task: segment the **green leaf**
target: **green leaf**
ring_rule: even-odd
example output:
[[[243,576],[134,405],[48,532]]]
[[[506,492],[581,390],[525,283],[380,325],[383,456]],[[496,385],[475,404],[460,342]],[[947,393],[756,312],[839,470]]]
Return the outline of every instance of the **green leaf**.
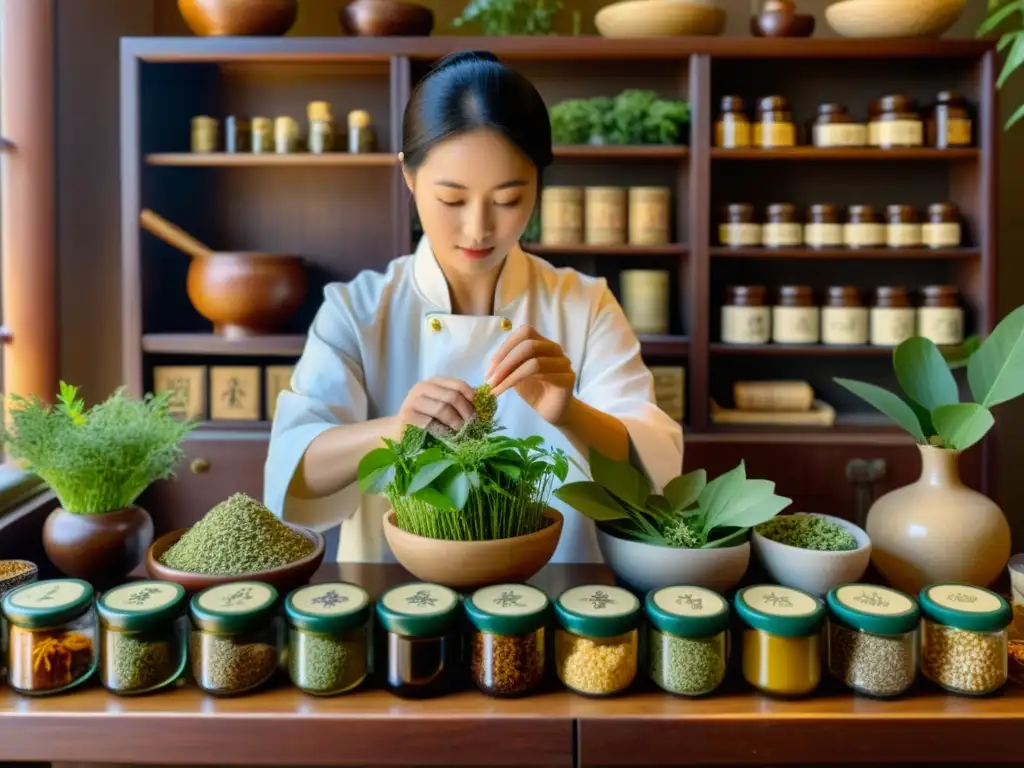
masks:
[[[441,459],[443,460],[433,462],[422,467],[413,478],[408,488],[407,493],[411,495],[417,493],[431,484],[442,473],[454,464],[454,461],[450,459]]]
[[[618,502],[601,486],[588,480],[564,484],[554,491],[554,495],[569,506],[596,521],[607,521],[619,519],[630,519],[629,515]]]
[[[592,475],[597,482],[612,494],[627,503],[639,508],[643,508],[652,489],[649,480],[639,471],[627,462],[615,461],[592,449],[590,453],[590,462]]]
[[[981,440],[994,424],[994,418],[991,412],[982,406],[974,403],[960,403],[960,404],[941,406],[933,412],[932,417],[939,434],[943,439],[944,447],[962,451]]]
[[[1006,316],[969,359],[967,369],[968,382],[975,402],[988,408],[1015,398],[1024,393],[1024,306],[1020,306]]]
[[[664,488],[664,494],[673,511],[679,512],[691,506],[699,497],[701,492],[707,483],[707,475],[705,470],[701,469],[693,472],[681,475],[671,480]]]
[[[976,33],[977,37],[982,37],[994,31],[1015,11],[1019,11],[1019,5],[1015,2],[1010,2],[989,14],[979,26]]]
[[[450,477],[443,478],[444,482],[440,490],[449,500],[454,508],[461,511],[465,506],[470,494],[471,486],[471,481],[465,472],[460,471],[455,473]]]
[[[638,527],[631,521],[617,521],[600,522],[600,527],[607,533],[618,538],[650,544],[657,546],[669,546],[660,534]]]
[[[920,421],[911,406],[895,394],[875,385],[865,382],[835,377],[834,381],[862,399],[892,420],[922,443],[926,442]]]
[[[1010,128],[1024,117],[1024,103],[1018,107],[1004,125],[1004,130],[1008,130]]]
[[[940,351],[947,364],[951,370],[962,368],[966,366],[970,357],[980,347],[981,339],[979,335],[975,334],[964,339],[963,343],[955,346],[943,347]]]
[[[651,494],[648,498],[645,506],[645,510],[649,515],[660,518],[670,518],[673,511],[666,497],[656,494]]]
[[[753,503],[735,506],[719,518],[717,527],[735,527],[748,528],[753,527],[772,518],[792,504],[792,499],[772,494],[767,496],[758,496]]]
[[[702,526],[702,532],[706,533],[716,526],[716,519],[718,515],[726,506],[731,498],[743,485],[746,479],[744,462],[741,460],[740,464],[736,467],[710,481],[704,488],[699,497],[699,506],[703,517]]]
[[[930,339],[918,336],[909,338],[900,344],[895,351],[893,360],[896,376],[903,391],[911,400],[930,412],[940,406],[959,403],[958,387],[949,367],[938,348]]]
[[[1022,34],[1024,34],[1024,30],[1016,30],[1014,31],[1005,33],[1000,38],[997,44],[996,48],[998,52],[1002,52],[1006,47]]]
[[[390,448],[377,448],[367,453],[360,461],[357,468],[357,477],[360,489],[364,493],[374,492],[368,489],[373,483],[374,478],[379,477],[381,470],[392,466],[397,460],[395,453]]]
[[[379,468],[364,478],[360,479],[359,483],[361,492],[367,494],[379,494],[389,485],[395,480],[397,465],[393,464],[388,466]]]
[[[428,486],[413,494],[409,495],[431,506],[441,510],[449,510],[453,509],[451,500],[443,493],[432,487]]]
[[[746,540],[750,528],[740,528],[720,538],[708,541],[700,548],[721,548],[733,546],[737,546],[743,542],[741,541]]]
[[[997,88],[1001,89],[1010,75],[1014,73],[1021,64],[1024,63],[1024,36],[1016,38],[1006,56],[1003,67],[1000,73],[996,84]]]
[[[496,469],[514,480],[519,480],[521,476],[521,469],[518,465],[507,462],[499,461],[494,461],[490,464]]]

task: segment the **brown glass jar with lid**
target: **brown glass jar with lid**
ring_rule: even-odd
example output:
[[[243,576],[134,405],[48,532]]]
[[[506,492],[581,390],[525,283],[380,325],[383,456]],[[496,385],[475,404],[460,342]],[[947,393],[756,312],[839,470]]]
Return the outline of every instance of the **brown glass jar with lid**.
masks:
[[[733,95],[722,96],[720,107],[720,113],[715,125],[715,146],[722,148],[745,148],[751,146],[751,128],[750,121],[744,109],[744,104],[741,97]]]
[[[908,247],[919,247],[922,241],[921,226],[917,219],[916,211],[912,205],[900,204],[889,204],[886,209],[886,245],[893,248]]]
[[[874,206],[864,204],[850,205],[847,212],[847,221],[844,225],[843,234],[844,244],[850,248],[868,248],[882,246],[885,242],[886,231]]]
[[[754,205],[747,203],[732,203],[724,206],[722,220],[719,226],[719,240],[722,245],[730,247],[743,247],[760,246],[762,242],[762,225],[756,222]]]
[[[774,203],[767,206],[765,223],[762,228],[763,245],[769,248],[800,246],[803,241],[803,235],[802,228],[797,219],[796,206],[790,203]]]
[[[814,303],[813,289],[809,286],[803,285],[783,285],[779,287],[776,302],[772,309],[772,338],[774,342],[784,344],[811,344],[818,343],[820,339],[820,309]]]
[[[873,304],[869,313],[870,343],[877,346],[895,347],[915,334],[916,322],[916,310],[911,305],[907,289],[903,286],[879,286],[875,288]]]
[[[963,310],[959,304],[958,288],[954,285],[930,285],[922,288],[922,301],[917,314],[917,334],[931,340],[937,345],[958,345],[963,343],[964,329],[964,319]]]
[[[857,122],[847,111],[844,105],[836,103],[827,103],[819,106],[818,115],[812,126],[812,142],[814,146],[823,148],[854,147],[864,146],[867,142],[867,125]]]
[[[936,249],[947,248],[955,248],[961,245],[962,234],[959,209],[955,204],[947,202],[945,203],[934,203],[928,206],[927,213],[927,219],[922,225],[922,241],[925,246]]]
[[[972,120],[967,101],[963,95],[954,91],[942,91],[938,95],[928,120],[928,144],[933,147],[945,149],[945,148],[968,147],[972,145]]]
[[[808,210],[806,223],[803,228],[805,245],[812,248],[824,248],[841,247],[843,243],[843,233],[839,205],[828,203],[812,204]]]
[[[875,147],[879,147],[878,130],[879,125],[878,117],[882,112],[881,99],[876,99],[869,104],[868,109],[867,140],[868,146]]]
[[[766,302],[766,288],[762,285],[737,285],[727,287],[725,298],[721,312],[721,338],[724,343],[735,344],[763,344],[769,342],[771,325],[771,311]]]
[[[757,115],[753,131],[754,139],[753,143],[755,147],[770,149],[792,147],[796,145],[796,131],[789,105],[785,98],[781,96],[774,95],[764,97],[758,102]]]
[[[868,340],[868,309],[863,306],[859,289],[855,286],[841,285],[828,287],[825,304],[822,310],[822,343],[830,345],[865,345]]]
[[[873,119],[877,127],[877,136],[878,146],[883,149],[921,147],[924,143],[924,124],[913,100],[904,93],[884,96],[880,102],[880,113]]]

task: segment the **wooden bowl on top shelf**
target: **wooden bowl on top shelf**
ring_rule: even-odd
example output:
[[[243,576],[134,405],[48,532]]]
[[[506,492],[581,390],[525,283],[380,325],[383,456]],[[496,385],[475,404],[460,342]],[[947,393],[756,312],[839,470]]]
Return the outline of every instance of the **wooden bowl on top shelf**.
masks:
[[[189,28],[196,36],[283,36],[291,29],[297,18],[298,0],[178,0],[178,9]]]
[[[352,0],[339,11],[339,21],[343,31],[352,36],[429,36],[433,28],[435,19],[432,10],[422,5],[394,0]]]
[[[696,0],[619,0],[601,8],[594,16],[594,23],[600,34],[606,38],[676,37],[683,36],[710,36],[721,35],[725,30],[727,15],[725,10],[710,3]]]
[[[180,584],[188,593],[195,593],[211,586],[242,581],[259,581],[273,585],[283,596],[293,589],[308,583],[323,561],[325,554],[325,542],[320,534],[310,529],[283,520],[286,525],[312,542],[315,547],[311,553],[291,563],[272,569],[250,573],[227,575],[213,575],[179,570],[166,566],[159,558],[187,532],[189,528],[176,529],[157,538],[147,550],[145,558],[146,570],[151,578]]]

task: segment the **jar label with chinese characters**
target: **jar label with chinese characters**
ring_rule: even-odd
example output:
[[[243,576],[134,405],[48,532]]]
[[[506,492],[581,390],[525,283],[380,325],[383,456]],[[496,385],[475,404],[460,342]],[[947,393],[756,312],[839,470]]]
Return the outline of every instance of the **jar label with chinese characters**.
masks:
[[[932,248],[958,247],[961,242],[961,225],[956,222],[945,222],[933,223],[929,222],[922,225],[922,240],[925,245]]]
[[[754,125],[754,145],[763,148],[782,148],[795,146],[795,127],[793,123],[785,122],[759,122]]]
[[[784,223],[764,223],[763,228],[763,244],[767,247],[777,247],[798,246],[802,244],[803,234],[802,226],[798,223],[792,222]]]
[[[963,310],[959,307],[919,307],[918,312],[918,335],[929,339],[937,345],[957,345],[963,342]]]
[[[915,334],[916,310],[911,307],[872,307],[870,313],[871,344],[881,346],[896,346]]]
[[[619,587],[603,585],[584,585],[567,590],[559,596],[558,600],[561,605],[570,612],[581,616],[592,617],[616,617],[629,614],[639,609],[639,601],[632,593]]]
[[[884,148],[893,147],[918,147],[923,145],[923,124],[921,120],[878,120],[878,145]]]
[[[818,609],[818,605],[813,598],[802,592],[779,585],[758,585],[742,590],[741,599],[751,608],[761,613],[775,616],[788,617],[799,617],[813,615]]]
[[[804,225],[804,244],[810,247],[828,247],[841,246],[843,242],[842,225],[838,223],[808,223]]]
[[[855,147],[864,146],[867,142],[867,128],[864,124],[848,123],[815,125],[813,130],[814,142],[815,146],[826,148],[831,147]]]
[[[724,223],[719,225],[719,237],[721,244],[733,247],[752,246],[758,246],[762,244],[762,225],[755,223]]]
[[[835,596],[838,602],[854,611],[865,614],[884,616],[898,616],[914,611],[915,605],[907,596],[888,588],[869,584],[849,584],[837,588]]]
[[[775,306],[773,310],[772,325],[772,337],[775,342],[782,343],[802,344],[817,343],[820,338],[820,320],[819,307],[797,307]]]
[[[723,117],[716,124],[715,128],[716,138],[716,146],[724,148],[745,148],[750,146],[751,140],[751,127],[748,120],[728,115]]]
[[[859,345],[866,344],[868,340],[868,309],[863,307],[825,307],[822,311],[822,339],[824,343],[838,345]]]
[[[885,224],[873,223],[847,223],[843,225],[844,243],[849,247],[874,247],[884,245],[886,233]]]
[[[476,591],[471,598],[474,605],[482,611],[492,615],[507,616],[523,616],[535,614],[545,609],[548,604],[547,596],[543,591],[531,586],[520,584],[499,584],[482,588]]]
[[[301,613],[313,616],[338,616],[350,614],[360,610],[367,605],[369,598],[365,591],[354,585],[340,582],[317,583],[297,590],[290,597],[291,606]]]
[[[389,591],[382,597],[382,603],[386,608],[395,613],[413,616],[422,616],[441,615],[453,609],[457,605],[458,597],[451,589],[437,584],[417,582],[403,585]]]
[[[886,243],[888,247],[916,247],[922,245],[922,234],[921,225],[917,223],[892,223],[887,225],[886,230]]]
[[[698,587],[684,586],[668,586],[660,589],[654,593],[652,600],[657,607],[669,614],[681,616],[692,616],[707,617],[719,615],[727,610],[727,605],[721,596],[712,591]]]
[[[722,341],[726,343],[745,344],[761,344],[766,343],[770,340],[771,320],[770,308],[766,307],[753,307],[728,305],[722,307]]]

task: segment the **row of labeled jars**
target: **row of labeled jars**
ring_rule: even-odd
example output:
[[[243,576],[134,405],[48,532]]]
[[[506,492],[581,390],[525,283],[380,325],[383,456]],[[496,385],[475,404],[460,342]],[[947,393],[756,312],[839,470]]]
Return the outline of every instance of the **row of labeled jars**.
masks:
[[[804,224],[798,220],[797,207],[789,203],[777,203],[766,206],[763,223],[759,222],[753,204],[735,203],[725,206],[719,229],[719,241],[724,246],[733,247],[763,246],[769,248],[806,246],[812,248],[863,248],[884,247],[901,248],[926,246],[935,249],[960,247],[962,240],[961,214],[954,203],[931,203],[922,218],[912,205],[900,204],[887,205],[884,216],[873,205],[850,205],[843,216],[839,205],[823,203],[809,206]]]
[[[921,290],[921,307],[912,307],[907,289],[901,286],[881,286],[874,289],[873,307],[864,307],[859,289],[855,286],[830,286],[825,293],[824,306],[816,306],[813,288],[803,285],[783,285],[778,288],[774,305],[768,307],[764,285],[727,286],[725,301],[721,309],[721,341],[730,344],[763,344],[771,342],[786,344],[808,344],[896,346],[914,335],[928,338],[938,345],[959,345],[964,340],[964,310],[959,304],[957,286],[940,285],[926,286]]]
[[[540,224],[541,222],[541,244],[555,246],[578,245],[664,245],[669,243],[671,191],[669,187],[640,187],[592,186],[588,187],[550,186],[542,189]]]
[[[308,127],[304,142],[301,134],[299,122],[287,114],[275,118],[261,117],[227,116],[222,133],[218,119],[205,115],[194,116],[191,125],[191,152],[196,153],[211,153],[221,151],[229,153],[286,154],[304,150],[314,154],[346,150],[350,153],[365,153],[377,151],[377,140],[369,113],[361,109],[348,112],[346,146],[337,140],[334,120],[329,103],[325,101],[312,101],[307,106]]]
[[[800,137],[789,103],[783,96],[771,95],[758,99],[754,121],[748,115],[743,100],[739,95],[722,96],[719,115],[715,125],[715,146],[722,148],[783,148],[796,146],[801,143],[823,148],[858,147],[874,147],[882,149],[909,148],[928,146],[936,148],[968,147],[972,145],[972,122],[970,106],[962,94],[951,91],[939,92],[931,109],[921,110],[912,98],[905,94],[887,95],[869,104],[866,122],[850,115],[842,103],[825,103],[820,105],[815,119],[808,121],[806,136]]]

